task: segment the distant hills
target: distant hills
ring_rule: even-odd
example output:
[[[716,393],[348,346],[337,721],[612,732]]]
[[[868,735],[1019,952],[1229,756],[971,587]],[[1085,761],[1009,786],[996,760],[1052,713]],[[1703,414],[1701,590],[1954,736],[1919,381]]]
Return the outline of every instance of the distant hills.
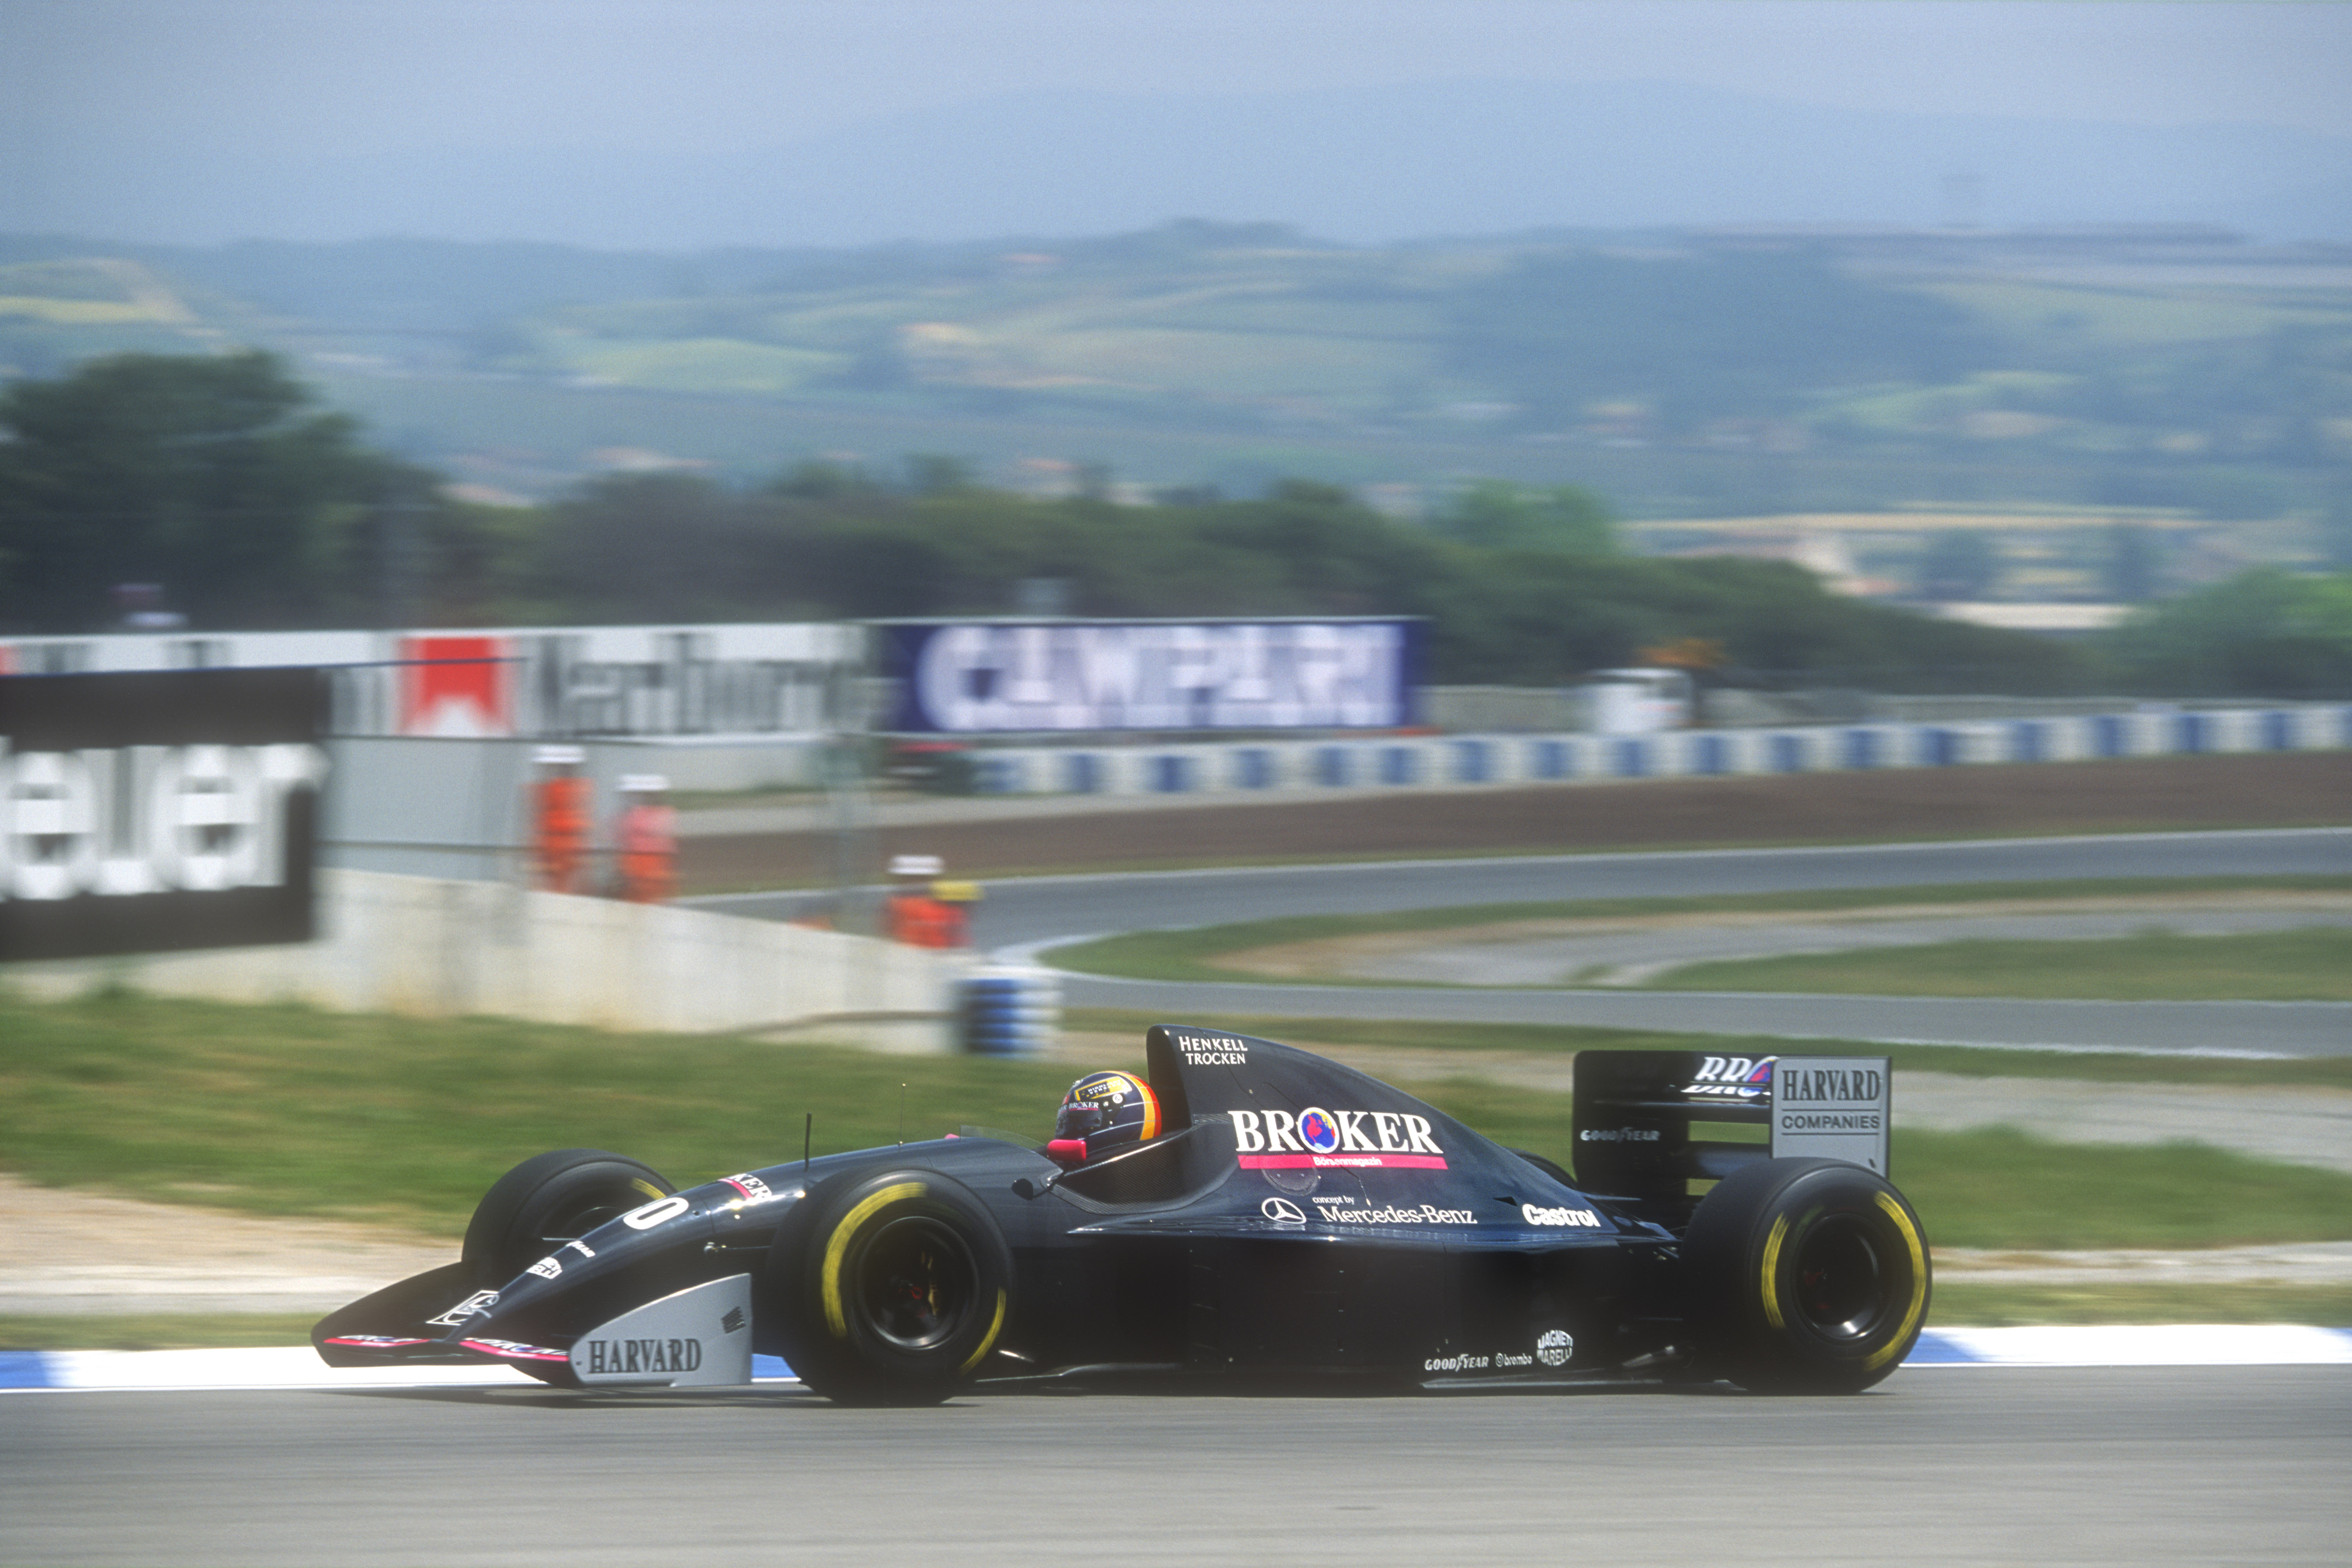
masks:
[[[17,228],[211,242],[251,237],[325,240],[401,235],[468,240],[532,240],[657,251],[948,242],[1013,234],[1064,237],[1146,228],[1173,217],[1282,221],[1339,241],[1371,243],[1554,227],[1613,228],[1752,222],[1918,226],[2180,222],[2221,224],[2268,240],[2352,239],[2352,140],[2229,123],[2158,129],[2094,121],[1834,110],[1678,84],[1455,80],[1339,90],[1183,97],[1054,90],[1002,96],[890,118],[751,153],[698,157],[613,145],[415,146],[362,158],[317,161],[294,144],[190,172],[110,162],[103,146],[56,148],[12,202]]]
[[[2352,489],[2352,248],[2265,246],[2202,226],[2000,229],[1751,226],[1580,231],[1349,247],[1280,224],[1185,221],[1095,237],[659,254],[525,243],[256,241],[202,248],[0,235],[0,376],[49,376],[98,353],[266,345],[369,426],[369,439],[455,476],[481,496],[544,497],[598,472],[679,466],[754,479],[814,457],[887,469],[914,454],[953,456],[988,481],[1045,489],[1114,476],[1136,490],[1213,486],[1235,495],[1291,475],[1359,487],[1407,511],[1476,476],[1592,486],[1635,518],[1863,510],[1924,500],[2169,509],[2223,521],[2319,515]]]

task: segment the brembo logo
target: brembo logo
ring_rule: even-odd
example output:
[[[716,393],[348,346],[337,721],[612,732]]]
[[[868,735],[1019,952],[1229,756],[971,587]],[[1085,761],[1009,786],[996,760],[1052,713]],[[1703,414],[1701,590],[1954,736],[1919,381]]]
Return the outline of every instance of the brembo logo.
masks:
[[[673,1373],[692,1372],[699,1369],[702,1347],[698,1339],[656,1339],[593,1340],[586,1342],[585,1372],[589,1376],[665,1373]]]
[[[1309,1106],[1295,1115],[1279,1110],[1231,1111],[1243,1168],[1325,1167],[1446,1169],[1443,1150],[1434,1139],[1428,1117],[1391,1111],[1332,1110]]]
[[[525,1272],[545,1279],[552,1279],[560,1277],[563,1271],[560,1255],[564,1248],[559,1248],[557,1254],[552,1254],[530,1266]],[[583,1258],[593,1259],[597,1254],[583,1242],[574,1238],[565,1244],[565,1247],[579,1252]]]
[[[498,1290],[480,1290],[456,1304],[444,1313],[427,1321],[429,1324],[454,1326],[471,1317],[486,1314],[499,1298]]]
[[[13,753],[0,739],[0,899],[36,900],[283,886],[286,875],[289,796],[322,780],[327,765],[323,752],[309,744],[152,746]]]

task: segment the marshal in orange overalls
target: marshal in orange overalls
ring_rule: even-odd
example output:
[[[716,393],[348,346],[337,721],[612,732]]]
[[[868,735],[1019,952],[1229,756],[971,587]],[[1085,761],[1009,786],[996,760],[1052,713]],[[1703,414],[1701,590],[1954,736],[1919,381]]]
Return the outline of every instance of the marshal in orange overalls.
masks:
[[[625,778],[621,788],[632,800],[620,815],[618,828],[621,894],[628,902],[667,902],[675,892],[676,814],[662,799],[667,782],[653,774]]]
[[[553,770],[532,785],[533,853],[536,884],[546,890],[569,893],[579,890],[593,826],[590,781],[577,773],[577,762],[559,757],[543,760],[541,765]]]

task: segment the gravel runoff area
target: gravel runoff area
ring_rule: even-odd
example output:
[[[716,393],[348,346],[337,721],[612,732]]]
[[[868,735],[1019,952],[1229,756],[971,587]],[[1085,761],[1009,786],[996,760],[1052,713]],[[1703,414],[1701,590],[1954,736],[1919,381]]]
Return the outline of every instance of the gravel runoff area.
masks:
[[[882,800],[871,811],[872,856],[917,852],[942,855],[952,875],[979,877],[1087,868],[1393,857],[2173,829],[2339,825],[2352,814],[2352,752],[2154,758],[2025,766],[1981,766],[1446,791],[1320,792],[1316,798],[1237,805],[1229,795],[1171,806],[1169,796]],[[827,883],[838,846],[828,816],[813,805],[685,813],[679,862],[686,894]]]
[[[1218,964],[1249,975],[1290,981],[1335,976],[1444,984],[1512,987],[1675,985],[1674,971],[1688,964],[1986,940],[2047,942],[2126,938],[2151,930],[2183,936],[2246,935],[2326,927],[2352,929],[2352,894],[2243,890],[2206,894],[2179,893],[2066,900],[1999,900],[1951,906],[1878,906],[1838,912],[1720,911],[1646,917],[1537,920],[1419,933],[1395,932],[1288,943],[1221,958]]]
[[[0,1314],[38,1314],[325,1311],[399,1279],[457,1259],[458,1242],[328,1221],[268,1218],[151,1203],[73,1190],[42,1187],[0,1172],[0,1234],[8,1239],[0,1258]]]

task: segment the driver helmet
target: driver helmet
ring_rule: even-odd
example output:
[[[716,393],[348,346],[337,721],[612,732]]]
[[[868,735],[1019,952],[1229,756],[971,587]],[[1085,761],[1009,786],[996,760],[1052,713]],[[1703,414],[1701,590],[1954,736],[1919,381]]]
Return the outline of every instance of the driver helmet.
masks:
[[[1122,1071],[1104,1070],[1082,1076],[1069,1088],[1057,1114],[1055,1131],[1055,1144],[1083,1143],[1085,1159],[1095,1159],[1116,1148],[1158,1137],[1163,1125],[1158,1097],[1142,1079]]]

